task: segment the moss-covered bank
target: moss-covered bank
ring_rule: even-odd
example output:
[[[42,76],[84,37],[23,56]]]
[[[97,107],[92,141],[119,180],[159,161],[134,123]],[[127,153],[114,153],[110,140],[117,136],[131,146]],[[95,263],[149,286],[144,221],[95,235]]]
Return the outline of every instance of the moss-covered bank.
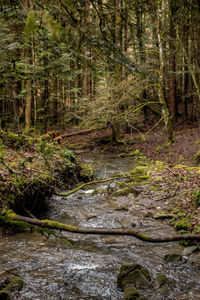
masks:
[[[11,208],[18,212],[23,213],[31,212],[37,214],[37,212],[42,210],[45,196],[53,193],[56,189],[61,188],[67,189],[73,186],[80,181],[86,181],[92,176],[89,172],[89,168],[83,170],[84,167],[80,165],[76,156],[72,151],[65,148],[65,145],[60,145],[49,136],[35,137],[29,137],[22,134],[17,134],[1,131],[0,134],[0,214],[3,208]]]

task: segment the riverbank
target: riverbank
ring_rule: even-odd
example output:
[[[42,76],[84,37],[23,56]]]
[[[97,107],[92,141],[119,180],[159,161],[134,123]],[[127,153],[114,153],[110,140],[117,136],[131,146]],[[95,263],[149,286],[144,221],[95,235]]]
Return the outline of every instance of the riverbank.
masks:
[[[50,195],[57,189],[65,188],[66,189],[71,188],[76,185],[79,181],[87,181],[92,175],[89,169],[87,171],[80,164],[76,156],[73,151],[67,149],[65,145],[61,145],[49,135],[45,135],[40,137],[32,137],[22,134],[16,134],[9,132],[0,131],[0,162],[1,166],[0,175],[0,215],[4,209],[12,209],[19,213],[33,217],[41,213],[44,208],[44,202],[45,196]],[[1,229],[1,234],[4,234],[7,229],[4,225]]]

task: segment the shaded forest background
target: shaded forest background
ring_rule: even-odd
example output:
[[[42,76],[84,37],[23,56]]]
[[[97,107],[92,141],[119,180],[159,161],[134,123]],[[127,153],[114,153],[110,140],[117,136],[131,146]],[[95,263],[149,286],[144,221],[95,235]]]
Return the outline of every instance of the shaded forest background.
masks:
[[[154,128],[159,122],[163,122],[167,130],[169,142],[174,142],[173,126],[180,118],[184,124],[188,122],[198,123],[200,108],[200,0],[53,0],[24,0],[6,1],[0,1],[0,125],[2,129],[19,130],[37,128],[42,132],[46,132],[49,128],[66,129],[73,124],[85,127],[95,126],[99,128],[108,127],[112,128],[112,139],[115,143],[119,138],[122,130],[130,132],[144,128]]]

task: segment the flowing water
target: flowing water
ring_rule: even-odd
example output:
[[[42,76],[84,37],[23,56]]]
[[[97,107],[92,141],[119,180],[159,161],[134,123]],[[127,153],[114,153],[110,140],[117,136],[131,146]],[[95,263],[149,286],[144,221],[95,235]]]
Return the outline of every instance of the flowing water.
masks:
[[[84,299],[97,300],[118,300],[123,299],[123,294],[117,287],[117,276],[121,264],[128,263],[135,263],[143,265],[149,270],[153,280],[154,288],[143,290],[142,294],[151,300],[170,299],[200,300],[200,267],[199,256],[195,254],[189,257],[185,257],[179,262],[166,264],[163,260],[164,255],[168,253],[181,253],[182,247],[178,243],[152,244],[139,241],[133,237],[117,236],[81,235],[66,233],[61,234],[74,244],[72,248],[65,242],[52,237],[47,240],[39,234],[35,235],[28,233],[20,233],[0,239],[0,269],[5,269],[12,273],[17,274],[23,278],[25,284],[16,299],[39,300],[57,300],[65,299],[80,300]],[[103,183],[95,187],[80,191],[66,198],[54,195],[47,201],[48,209],[44,217],[85,228],[130,228],[135,225],[138,230],[154,236],[160,234],[164,236],[175,233],[167,223],[144,217],[144,209],[154,204],[148,195],[140,197],[129,196],[114,198],[110,193],[116,183]],[[98,176],[108,177],[117,172],[131,170],[135,165],[134,161],[118,158],[113,155],[100,155],[95,154],[82,156],[85,163],[94,163]],[[172,281],[166,289],[159,288],[155,280],[156,275],[163,273]],[[129,207],[128,211],[120,211],[115,209],[121,205]],[[93,192],[97,187],[98,193]]]

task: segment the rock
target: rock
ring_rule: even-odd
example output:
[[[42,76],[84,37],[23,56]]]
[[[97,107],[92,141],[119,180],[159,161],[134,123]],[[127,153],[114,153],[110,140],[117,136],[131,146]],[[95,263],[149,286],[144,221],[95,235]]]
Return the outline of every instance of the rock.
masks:
[[[21,278],[17,276],[18,277],[14,277],[3,290],[3,291],[8,292],[13,292],[21,290],[23,286],[24,282]]]
[[[164,257],[164,261],[167,262],[177,262],[182,260],[182,255],[173,253],[171,254],[166,254]]]
[[[122,265],[120,268],[120,272],[118,275],[117,283],[118,287],[124,290],[125,286],[129,284],[133,285],[137,288],[138,287],[150,287],[151,285],[151,277],[147,269],[142,266],[136,264],[134,265]]]
[[[199,248],[198,246],[191,246],[189,247],[185,247],[183,250],[182,255],[185,256],[189,256],[190,255],[194,252],[200,249]]]
[[[8,292],[4,291],[0,291],[0,300],[11,300],[12,299],[10,294]]]
[[[139,292],[138,291],[133,284],[128,284],[125,286],[124,293],[124,300],[133,300],[138,299],[139,295]]]
[[[170,283],[170,282],[166,275],[162,274],[160,274],[156,276],[156,279],[158,283],[159,287],[159,288],[165,285]]]

